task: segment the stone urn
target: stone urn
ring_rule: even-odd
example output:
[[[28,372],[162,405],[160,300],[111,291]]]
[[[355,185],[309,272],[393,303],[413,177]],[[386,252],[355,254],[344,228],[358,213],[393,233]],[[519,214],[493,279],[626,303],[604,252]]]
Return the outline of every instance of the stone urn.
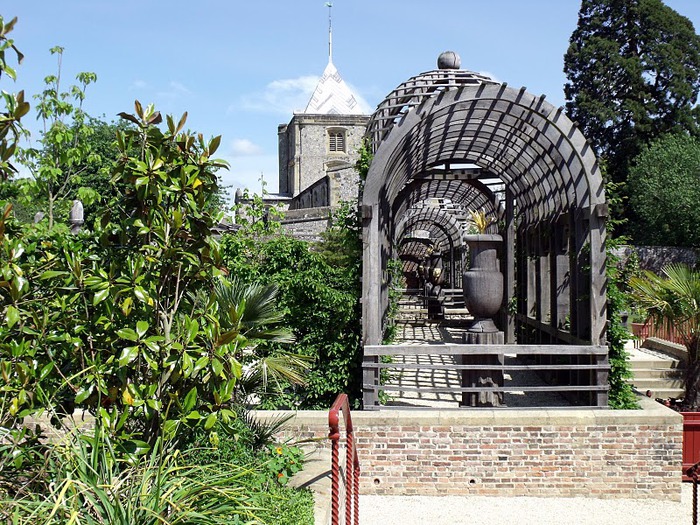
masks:
[[[503,276],[500,270],[497,252],[503,240],[501,236],[496,234],[468,234],[464,238],[470,249],[470,268],[463,273],[463,290],[466,307],[475,318],[469,330],[475,332],[497,332],[498,330],[492,319],[500,310],[503,300]]]
[[[464,343],[481,345],[504,344],[504,333],[497,328],[492,319],[498,312],[502,304],[504,281],[499,266],[497,252],[502,242],[502,236],[495,234],[468,234],[463,238],[470,248],[470,268],[463,273],[463,290],[466,307],[474,318],[464,335]],[[489,388],[504,386],[504,377],[500,367],[504,362],[504,356],[500,354],[480,354],[471,352],[461,356],[462,365],[498,365],[492,370],[482,368],[475,370],[465,369],[462,373],[462,386]],[[480,392],[463,392],[461,406],[472,407],[485,407],[502,406],[504,397],[502,392],[484,391]]]

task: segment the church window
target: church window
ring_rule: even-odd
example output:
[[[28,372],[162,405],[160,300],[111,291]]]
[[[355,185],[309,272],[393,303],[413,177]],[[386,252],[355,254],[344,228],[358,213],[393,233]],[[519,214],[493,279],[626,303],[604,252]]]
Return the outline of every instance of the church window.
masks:
[[[329,148],[328,148],[331,153],[346,153],[345,132],[341,130],[329,130],[328,135],[329,143]]]

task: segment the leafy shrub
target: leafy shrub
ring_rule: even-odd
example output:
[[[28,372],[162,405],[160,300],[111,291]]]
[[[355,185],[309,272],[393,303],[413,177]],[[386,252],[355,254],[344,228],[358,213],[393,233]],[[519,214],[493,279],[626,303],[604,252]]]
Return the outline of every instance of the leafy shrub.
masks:
[[[302,469],[304,452],[298,447],[292,446],[285,444],[272,444],[268,446],[268,459],[264,463],[269,473],[279,484],[284,485],[288,482],[291,477]]]
[[[249,492],[251,504],[256,508],[256,515],[262,522],[277,525],[313,525],[313,495],[307,490],[300,490],[287,485],[289,478],[302,469],[304,459],[302,450],[297,447],[275,442],[273,436],[285,422],[286,418],[260,421],[252,418],[243,410],[237,418],[228,425],[217,424],[212,431],[204,431],[201,427],[193,429],[185,443],[181,444],[184,456],[189,464],[237,465],[247,472],[245,479]]]
[[[608,319],[607,340],[609,348],[609,356],[610,370],[608,378],[610,387],[608,403],[611,408],[620,409],[635,409],[640,407],[631,386],[626,380],[632,377],[628,356],[624,346],[630,335],[622,322],[621,311],[629,309],[628,294],[629,290],[628,281],[630,274],[634,272],[633,266],[621,269],[615,251],[627,241],[626,237],[614,235],[615,230],[624,224],[624,220],[612,218],[608,223],[609,234],[606,240],[606,273],[607,277]],[[619,185],[609,182],[606,189],[609,201],[613,207],[619,204]]]
[[[186,464],[176,451],[157,445],[144,460],[134,464],[125,464],[119,459],[108,437],[97,431],[91,437],[72,432],[64,442],[52,446],[47,459],[45,485],[42,491],[28,494],[23,497],[0,502],[0,516],[8,522],[19,524],[44,524],[57,523],[129,525],[150,525],[156,522],[164,524],[219,524],[255,522],[257,509],[251,502],[246,468],[232,464]]]
[[[309,357],[313,363],[301,388],[290,388],[282,395],[262,397],[261,406],[267,408],[328,408],[339,392],[349,392],[354,399],[360,400],[361,313],[359,279],[360,265],[359,238],[356,219],[347,206],[336,218],[324,241],[317,246],[283,235],[252,234],[244,229],[240,232],[224,236],[221,241],[221,256],[229,272],[249,281],[276,282],[280,290],[280,306],[286,309],[285,324],[295,335],[294,352]],[[270,353],[280,350],[271,346]]]

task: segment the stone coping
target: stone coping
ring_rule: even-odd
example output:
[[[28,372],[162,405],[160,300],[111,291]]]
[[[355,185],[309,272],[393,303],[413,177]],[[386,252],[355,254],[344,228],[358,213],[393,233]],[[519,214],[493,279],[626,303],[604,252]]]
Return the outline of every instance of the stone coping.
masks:
[[[635,410],[618,410],[585,408],[545,409],[432,409],[422,410],[386,409],[370,411],[352,411],[352,419],[354,427],[400,426],[495,426],[499,427],[516,426],[579,426],[682,425],[683,419],[682,415],[647,397],[638,397],[641,409]],[[303,410],[299,411],[253,411],[254,415],[261,419],[276,417],[293,413],[294,417],[287,424],[320,426],[328,424],[328,411]]]
[[[641,345],[644,348],[656,351],[668,355],[685,363],[687,363],[688,353],[685,346],[658,338],[654,337],[647,337]]]

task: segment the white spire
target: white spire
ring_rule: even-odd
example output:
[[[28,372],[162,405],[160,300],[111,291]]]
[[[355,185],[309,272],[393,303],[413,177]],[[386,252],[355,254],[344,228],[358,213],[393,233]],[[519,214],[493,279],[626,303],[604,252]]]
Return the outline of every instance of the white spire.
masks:
[[[329,63],[333,62],[332,61],[332,10],[333,4],[330,2],[326,2],[325,4],[328,8],[329,12],[328,16],[329,32],[328,42],[329,48]]]
[[[329,8],[329,61],[304,112],[306,114],[323,114],[358,115],[363,113],[353,93],[341,77],[333,63],[332,58],[332,16],[331,14],[332,2],[326,2],[325,6]]]

